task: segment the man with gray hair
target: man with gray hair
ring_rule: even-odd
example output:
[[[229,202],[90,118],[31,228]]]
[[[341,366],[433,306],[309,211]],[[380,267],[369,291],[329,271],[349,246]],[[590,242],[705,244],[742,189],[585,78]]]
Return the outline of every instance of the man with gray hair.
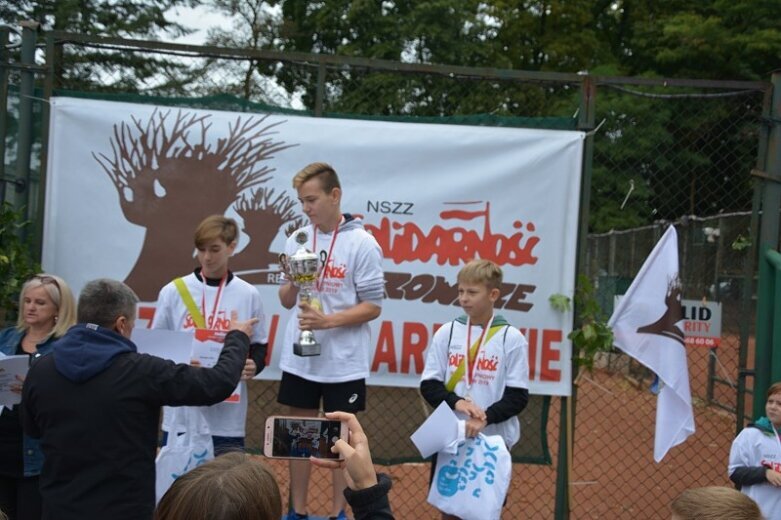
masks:
[[[226,400],[238,383],[249,349],[249,334],[256,319],[232,323],[217,364],[212,368],[194,367],[139,353],[129,338],[135,322],[137,297],[124,283],[108,279],[100,279],[88,283],[82,290],[78,304],[78,323],[56,342],[51,355],[43,357],[33,364],[24,383],[22,411],[25,433],[40,440],[45,459],[40,479],[44,519],[109,518],[113,520],[151,518],[155,505],[155,453],[161,405],[194,406],[210,405]]]

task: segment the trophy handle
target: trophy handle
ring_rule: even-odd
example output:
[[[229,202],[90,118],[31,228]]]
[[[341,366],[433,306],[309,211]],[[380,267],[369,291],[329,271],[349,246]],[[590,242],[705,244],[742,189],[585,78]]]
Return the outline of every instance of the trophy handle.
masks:
[[[280,267],[280,271],[287,277],[287,281],[291,282],[295,284],[295,282],[292,278],[288,261],[288,256],[282,252],[278,256]]]
[[[320,256],[320,260],[323,266],[325,266],[327,261],[327,256],[328,256],[325,250],[321,250],[319,256]]]

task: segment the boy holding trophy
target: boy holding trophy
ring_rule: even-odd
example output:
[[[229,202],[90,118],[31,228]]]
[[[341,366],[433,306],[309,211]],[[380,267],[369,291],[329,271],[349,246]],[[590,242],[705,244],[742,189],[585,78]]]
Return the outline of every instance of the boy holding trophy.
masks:
[[[324,412],[341,411],[356,413],[365,409],[365,379],[369,376],[370,360],[370,334],[368,322],[380,316],[384,287],[381,250],[375,239],[366,231],[358,218],[341,212],[340,204],[342,192],[338,176],[332,167],[324,163],[312,163],[293,176],[293,186],[311,223],[293,232],[287,241],[282,265],[285,272],[279,294],[282,305],[288,309],[298,308],[290,315],[286,330],[280,362],[282,373],[278,402],[290,407],[289,416],[316,417],[322,402]],[[307,518],[306,502],[311,464],[308,460],[290,461],[292,507],[288,519]],[[333,500],[331,518],[344,518],[345,499],[342,493],[346,486],[342,471],[333,471]]]

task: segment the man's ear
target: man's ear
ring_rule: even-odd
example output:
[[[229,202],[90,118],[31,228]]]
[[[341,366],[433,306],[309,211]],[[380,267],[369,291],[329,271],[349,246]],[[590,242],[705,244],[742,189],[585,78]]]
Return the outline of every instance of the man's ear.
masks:
[[[129,324],[129,320],[124,316],[120,316],[116,318],[114,323],[113,330],[119,334],[125,337],[125,334],[128,329]]]
[[[489,293],[489,297],[492,303],[495,303],[499,298],[501,294],[501,292],[499,288],[492,288]]]
[[[231,256],[232,256],[237,246],[237,240],[232,241],[227,247]]]

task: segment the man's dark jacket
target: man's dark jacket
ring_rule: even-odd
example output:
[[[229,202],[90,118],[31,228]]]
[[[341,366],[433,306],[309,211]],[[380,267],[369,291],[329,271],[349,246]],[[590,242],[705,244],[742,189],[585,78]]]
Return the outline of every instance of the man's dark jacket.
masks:
[[[25,433],[39,439],[45,458],[40,480],[44,519],[151,519],[155,505],[155,459],[160,409],[162,405],[212,405],[229,397],[239,381],[249,348],[249,338],[241,331],[228,332],[218,363],[212,368],[191,367],[137,352],[134,344],[115,332],[92,324],[81,324],[73,327],[54,345],[53,353],[36,361],[30,369],[23,388],[22,410]]]

